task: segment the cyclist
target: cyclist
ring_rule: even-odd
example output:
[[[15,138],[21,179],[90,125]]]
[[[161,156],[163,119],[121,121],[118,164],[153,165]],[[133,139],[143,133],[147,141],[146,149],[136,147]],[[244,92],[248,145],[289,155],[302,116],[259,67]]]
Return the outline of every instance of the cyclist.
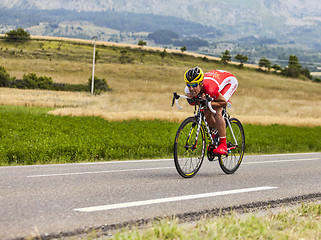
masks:
[[[226,128],[224,119],[222,113],[223,108],[227,106],[227,102],[237,89],[238,82],[234,75],[226,71],[220,70],[215,70],[208,72],[204,74],[201,68],[197,67],[190,69],[186,71],[184,75],[184,79],[186,83],[185,92],[186,96],[190,98],[200,98],[205,99],[205,94],[209,95],[215,100],[211,102],[213,109],[217,112],[214,115],[208,108],[204,111],[206,119],[211,129],[216,128],[219,134],[220,138],[219,146],[213,150],[214,154],[222,155],[227,154],[226,133]],[[189,104],[194,105],[195,101],[192,99],[188,99]]]

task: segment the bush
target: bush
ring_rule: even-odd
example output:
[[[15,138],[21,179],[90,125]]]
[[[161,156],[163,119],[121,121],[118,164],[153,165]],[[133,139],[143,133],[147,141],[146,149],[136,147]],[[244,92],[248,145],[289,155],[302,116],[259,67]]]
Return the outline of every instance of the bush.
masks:
[[[25,41],[30,39],[30,34],[27,32],[22,28],[18,28],[17,30],[12,30],[6,33],[7,36],[5,37],[6,41],[21,41],[19,42]]]
[[[300,74],[300,69],[296,67],[286,67],[284,70],[284,75],[288,77],[294,78],[298,78]]]
[[[83,84],[74,84],[58,83],[53,83],[53,90],[58,91],[69,91],[80,92],[84,92],[88,91],[88,86]]]
[[[10,87],[11,83],[10,84],[11,80],[10,76],[7,72],[3,66],[0,66],[0,87]]]
[[[101,92],[105,91],[109,91],[111,90],[107,82],[104,78],[100,79],[98,77],[94,76],[94,93],[99,95]],[[92,78],[91,76],[88,80],[88,88],[90,92],[91,90],[92,82]]]
[[[120,63],[123,64],[130,63],[134,61],[134,58],[130,56],[127,50],[125,49],[120,51],[121,54],[122,55],[118,58]]]
[[[10,79],[9,75],[1,65],[0,68],[0,87],[9,87],[23,89],[42,89],[47,90],[64,91],[68,91],[91,92],[91,76],[89,79],[87,84],[74,84],[58,83],[54,83],[51,77],[43,76],[37,77],[36,73],[24,74],[22,79]],[[104,91],[109,91],[111,90],[106,80],[104,79],[100,79],[95,76],[94,81],[95,81],[94,88],[94,93],[99,94]]]
[[[24,74],[23,77],[22,81],[25,83],[26,88],[31,89],[41,89],[52,90],[53,88],[53,82],[51,78],[46,76],[37,77],[35,73],[29,73],[28,75]]]

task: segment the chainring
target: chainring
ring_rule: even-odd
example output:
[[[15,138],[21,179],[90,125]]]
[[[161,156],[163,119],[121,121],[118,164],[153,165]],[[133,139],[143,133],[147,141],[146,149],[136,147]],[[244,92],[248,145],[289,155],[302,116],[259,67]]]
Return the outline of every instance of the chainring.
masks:
[[[213,151],[215,148],[215,146],[213,145],[209,145],[207,148],[207,157],[209,161],[214,161],[216,156],[217,156],[217,155],[213,153]]]

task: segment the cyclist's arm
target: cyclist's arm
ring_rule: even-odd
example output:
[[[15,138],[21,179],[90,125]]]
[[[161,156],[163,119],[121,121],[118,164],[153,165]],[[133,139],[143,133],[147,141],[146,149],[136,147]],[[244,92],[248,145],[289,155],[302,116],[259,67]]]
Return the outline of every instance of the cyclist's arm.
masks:
[[[193,98],[193,97],[190,93],[187,86],[186,88],[185,86],[185,96],[186,96],[190,99],[187,99],[187,101],[190,105],[194,105],[198,103]]]
[[[211,102],[212,107],[215,108],[223,107],[223,108],[227,106],[227,102],[226,100],[221,93],[219,93],[218,98]]]

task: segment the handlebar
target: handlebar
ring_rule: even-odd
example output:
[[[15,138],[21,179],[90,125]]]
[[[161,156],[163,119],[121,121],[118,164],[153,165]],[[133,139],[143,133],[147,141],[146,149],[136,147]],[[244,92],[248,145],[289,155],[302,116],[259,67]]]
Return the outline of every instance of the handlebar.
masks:
[[[210,110],[212,112],[215,114],[216,114],[216,112],[212,107],[211,103],[214,99],[208,95],[207,94],[205,100],[201,99],[192,99],[194,100],[202,102],[204,102],[204,103]],[[193,98],[188,98],[188,97],[184,95],[180,95],[175,92],[173,94],[172,106],[174,105],[174,101],[176,105],[180,110],[184,109],[179,105],[178,100],[180,98],[191,99]]]

